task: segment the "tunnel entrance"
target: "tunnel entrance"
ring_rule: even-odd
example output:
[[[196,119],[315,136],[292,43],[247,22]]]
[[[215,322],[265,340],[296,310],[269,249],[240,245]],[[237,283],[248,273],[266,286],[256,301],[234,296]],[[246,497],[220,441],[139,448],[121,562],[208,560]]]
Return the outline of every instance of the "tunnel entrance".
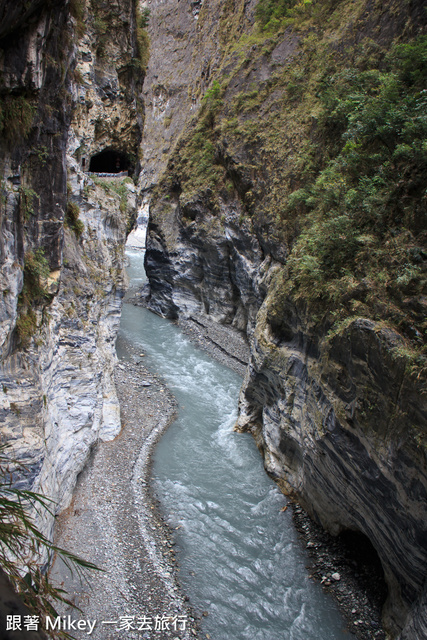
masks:
[[[373,604],[381,610],[386,600],[388,594],[388,590],[381,562],[377,552],[368,537],[361,532],[350,530],[344,530],[338,537],[344,555],[348,563],[354,571],[355,577]]]
[[[117,174],[125,172],[130,175],[132,171],[132,168],[127,154],[113,149],[107,149],[91,157],[89,167],[89,172],[107,174]]]

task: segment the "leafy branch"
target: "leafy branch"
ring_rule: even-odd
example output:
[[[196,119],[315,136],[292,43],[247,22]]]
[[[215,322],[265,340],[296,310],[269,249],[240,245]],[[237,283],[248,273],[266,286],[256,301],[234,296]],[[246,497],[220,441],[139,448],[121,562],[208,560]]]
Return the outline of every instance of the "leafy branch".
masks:
[[[0,563],[15,590],[21,597],[24,603],[32,613],[44,619],[48,616],[58,616],[55,606],[56,603],[62,603],[77,608],[68,598],[64,590],[52,584],[47,573],[40,560],[47,551],[50,561],[55,553],[60,557],[72,574],[76,572],[80,579],[84,580],[84,570],[100,570],[97,566],[53,544],[38,528],[29,512],[33,510],[39,513],[46,511],[53,515],[51,508],[53,501],[40,494],[27,490],[14,488],[12,474],[9,468],[10,461],[6,458],[4,451],[7,445],[0,445],[0,474],[3,479],[0,483]],[[60,637],[69,638],[69,634],[63,633]]]

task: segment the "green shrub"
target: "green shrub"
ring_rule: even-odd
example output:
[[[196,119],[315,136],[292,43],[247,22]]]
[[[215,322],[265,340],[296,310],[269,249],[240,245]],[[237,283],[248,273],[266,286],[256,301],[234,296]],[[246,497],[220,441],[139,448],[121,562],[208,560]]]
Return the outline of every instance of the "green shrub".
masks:
[[[44,254],[44,250],[40,248],[33,252],[26,252],[24,260],[24,283],[22,293],[28,303],[33,300],[40,301],[47,296],[47,293],[44,284],[50,272],[49,264]]]
[[[30,98],[24,95],[17,95],[9,94],[0,98],[0,133],[5,140],[10,143],[15,142],[27,137],[31,129],[35,112],[35,105],[31,102]]]
[[[320,95],[324,110],[319,119],[320,147],[330,152],[322,169],[308,178],[287,200],[287,209],[304,215],[304,227],[289,256],[287,286],[290,294],[316,306],[324,314],[332,311],[337,319],[357,311],[363,304],[363,311],[376,319],[387,319],[400,331],[409,335],[418,324],[419,338],[425,342],[427,325],[422,323],[404,302],[404,297],[420,295],[426,285],[427,255],[423,238],[427,223],[425,188],[427,180],[427,95],[424,89],[427,77],[427,39],[424,35],[409,44],[396,46],[388,56],[388,69],[347,69],[335,74],[322,84]]]
[[[107,180],[94,176],[92,178],[95,184],[103,188],[106,193],[113,193],[117,194],[120,198],[120,203],[119,208],[121,213],[125,213],[127,208],[128,196],[129,192],[126,184],[134,183],[130,177],[125,178],[119,182],[115,180]]]
[[[208,89],[202,99],[201,113],[205,125],[211,128],[213,127],[216,114],[222,106],[223,102],[221,98],[222,92],[221,87],[218,81],[214,81],[210,89]]]
[[[32,337],[35,333],[37,328],[37,320],[35,312],[30,308],[25,312],[21,312],[18,317],[16,323],[16,328],[20,343],[24,347],[28,346]]]
[[[48,573],[42,569],[43,553],[48,551],[50,561],[54,554],[58,555],[72,573],[76,571],[79,577],[83,578],[83,569],[97,569],[96,565],[86,561],[54,545],[40,532],[29,513],[30,509],[39,513],[46,511],[51,512],[52,501],[38,493],[14,488],[10,466],[11,462],[4,454],[5,444],[0,449],[0,475],[3,480],[0,483],[0,562],[13,587],[33,615],[41,617],[43,627],[46,616],[59,616],[54,606],[61,602],[76,609],[62,589],[51,584]],[[48,635],[53,638],[71,638],[67,633],[48,631]],[[19,463],[12,461],[15,470]]]
[[[33,189],[22,186],[20,188],[20,209],[22,218],[26,223],[30,218],[30,216],[35,214],[34,207],[34,202],[38,197],[36,193]]]
[[[143,8],[139,10],[139,15],[138,26],[142,29],[144,29],[148,26],[149,22],[150,13],[151,13],[149,8]]]
[[[417,87],[425,90],[427,83],[427,35],[419,37],[411,43],[398,45],[394,50],[391,56],[391,63],[395,65],[401,80],[405,85]]]
[[[78,37],[84,36],[85,28],[84,18],[85,12],[85,5],[84,0],[70,0],[69,7],[70,13],[76,21],[76,29]]]
[[[45,287],[45,283],[50,273],[49,263],[45,257],[43,249],[39,248],[35,252],[30,251],[25,254],[23,272],[23,287],[18,299],[18,316],[16,324],[16,330],[22,346],[27,347],[37,328],[37,318],[33,307],[45,303],[49,299],[49,295]]]
[[[44,255],[43,249],[39,248],[34,252],[30,251],[25,254],[23,272],[23,287],[18,299],[18,317],[16,325],[17,332],[23,346],[26,346],[37,328],[37,319],[34,310],[34,305],[41,304],[49,299],[49,295],[45,287],[45,282],[50,272],[49,264]]]
[[[145,21],[142,16],[137,25],[137,59],[141,68],[144,73],[147,67],[150,55],[150,41],[148,33],[145,28],[148,23],[148,17]],[[144,24],[146,26],[141,26]]]
[[[106,55],[106,45],[108,41],[108,25],[106,20],[102,17],[96,14],[94,20],[94,25],[97,47],[96,52],[99,57],[102,58]]]
[[[289,9],[295,4],[295,0],[259,0],[255,12],[256,20],[261,28],[262,29],[268,31],[275,31],[281,26],[281,19],[289,15]]]
[[[65,224],[71,228],[74,232],[77,238],[80,238],[84,230],[84,226],[83,222],[79,219],[80,211],[78,205],[74,202],[68,200],[65,218]]]

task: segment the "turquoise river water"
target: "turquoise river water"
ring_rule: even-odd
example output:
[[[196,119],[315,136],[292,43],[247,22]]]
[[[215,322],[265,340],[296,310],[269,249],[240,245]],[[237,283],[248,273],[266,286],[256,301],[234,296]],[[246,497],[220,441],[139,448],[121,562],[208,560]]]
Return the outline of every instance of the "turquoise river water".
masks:
[[[155,451],[153,470],[153,485],[169,525],[174,529],[180,569],[180,581],[198,613],[207,612],[202,622],[203,631],[214,640],[349,640],[355,636],[348,632],[333,600],[308,577],[307,556],[294,528],[290,510],[281,511],[287,500],[265,473],[260,455],[251,436],[233,433],[241,378],[192,345],[174,324],[155,315],[145,309],[124,304],[121,325],[121,334],[146,354],[144,364],[164,377],[179,403],[179,416],[161,439]],[[138,286],[144,281],[143,251],[128,250],[131,285]]]

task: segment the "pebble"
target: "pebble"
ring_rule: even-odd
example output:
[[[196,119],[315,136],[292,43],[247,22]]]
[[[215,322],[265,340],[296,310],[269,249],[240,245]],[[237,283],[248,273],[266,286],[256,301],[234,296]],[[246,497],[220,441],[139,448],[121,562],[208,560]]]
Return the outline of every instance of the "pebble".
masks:
[[[73,517],[69,531],[64,530],[64,535],[72,538],[72,545],[76,545],[74,551],[84,550],[82,555],[88,556],[87,548],[93,550],[93,538],[100,534],[99,544],[91,559],[101,566],[109,553],[109,571],[95,577],[84,605],[88,617],[103,619],[107,611],[113,611],[115,616],[124,615],[161,615],[178,611],[185,613],[190,621],[192,611],[184,602],[184,593],[174,585],[175,569],[167,570],[174,562],[164,560],[161,579],[144,553],[144,539],[138,537],[138,505],[144,505],[150,516],[139,515],[145,527],[157,537],[165,534],[161,527],[155,506],[147,501],[146,480],[143,472],[135,477],[139,491],[134,495],[127,490],[132,471],[132,461],[137,454],[145,433],[158,426],[157,415],[161,413],[163,421],[173,415],[174,401],[169,392],[159,394],[158,380],[142,368],[137,371],[135,364],[120,362],[117,366],[116,375],[117,389],[124,421],[124,429],[113,445],[97,449],[93,461],[84,471],[87,476],[75,496],[76,505],[80,505],[79,500],[85,500],[85,514],[88,500],[101,505],[102,512],[95,508],[90,510],[90,516],[80,517],[79,529]],[[94,630],[93,640],[105,640],[102,628]],[[148,638],[151,634],[138,635],[129,633],[128,640]],[[159,589],[154,583],[161,583],[165,578],[169,583],[169,589]],[[147,401],[147,391],[142,391],[142,386],[153,386],[151,391],[152,399]],[[189,629],[186,638],[198,636]],[[112,526],[112,530],[105,526],[104,517]],[[114,446],[120,451],[120,455],[115,455]],[[111,593],[118,594],[117,598],[111,598]],[[76,634],[80,640],[87,636]],[[66,514],[61,525],[65,526]],[[69,613],[65,609],[60,613]]]
[[[339,539],[332,538],[318,525],[311,521],[299,505],[293,505],[293,519],[299,533],[305,543],[312,565],[308,567],[312,578],[317,580],[333,594],[351,629],[355,640],[385,640],[386,635],[381,625],[381,602],[378,598],[380,587],[377,582],[373,583],[369,573],[364,573],[364,582],[355,579],[361,572],[358,564],[348,557]],[[374,622],[373,626],[370,621]]]

